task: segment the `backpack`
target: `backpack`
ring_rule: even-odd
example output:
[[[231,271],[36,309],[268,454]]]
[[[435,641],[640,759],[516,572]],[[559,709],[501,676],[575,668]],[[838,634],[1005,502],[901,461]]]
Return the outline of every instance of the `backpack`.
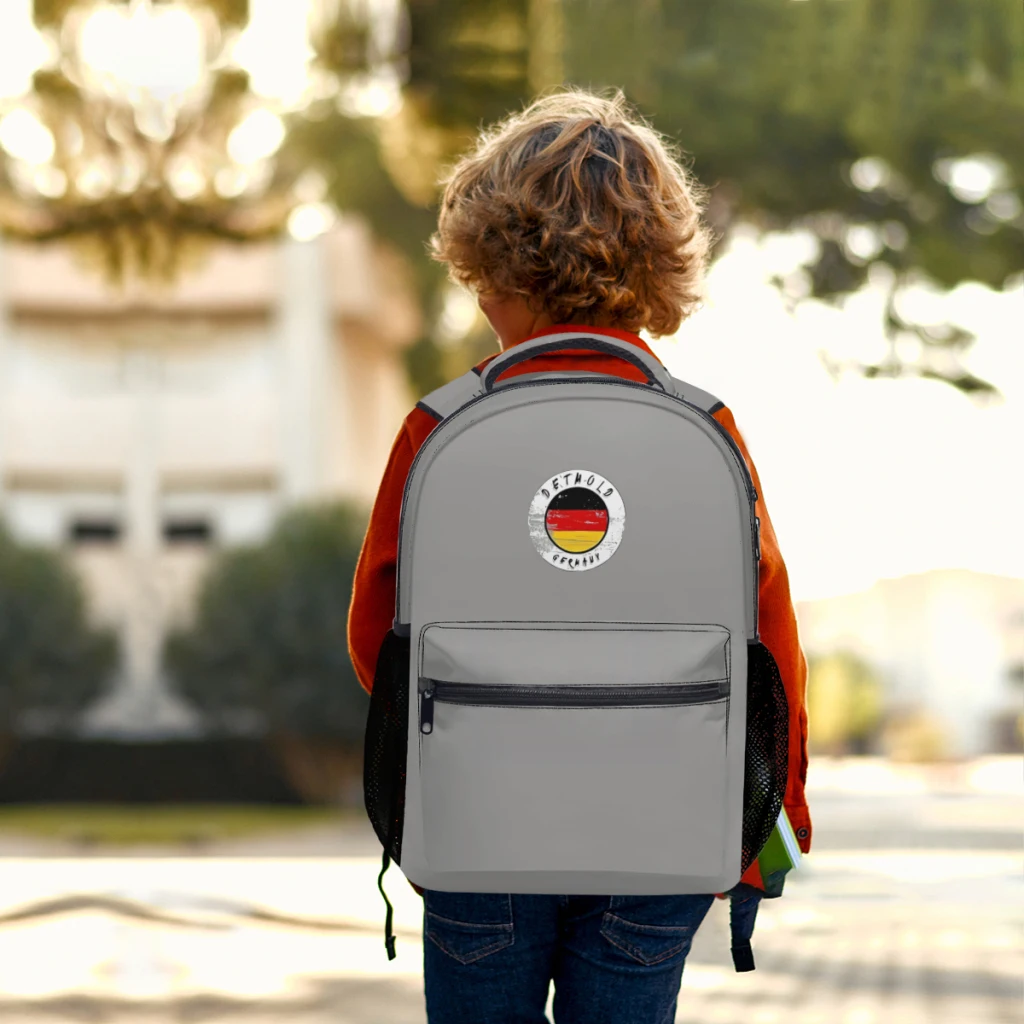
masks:
[[[733,955],[737,970],[750,970],[751,886],[738,882],[775,828],[787,782],[788,710],[778,667],[757,633],[760,541],[754,484],[735,440],[711,415],[723,402],[670,374],[640,348],[609,337],[569,333],[523,342],[426,396],[418,405],[439,421],[412,461],[402,501],[395,616],[377,660],[365,735],[364,792],[367,813],[385,851],[378,886],[392,860],[415,885],[444,891],[595,895],[732,893]],[[645,374],[646,384],[594,371],[544,371],[499,379],[508,368],[539,354],[564,349],[592,349],[630,362]],[[384,942],[393,959],[392,910],[388,902]]]

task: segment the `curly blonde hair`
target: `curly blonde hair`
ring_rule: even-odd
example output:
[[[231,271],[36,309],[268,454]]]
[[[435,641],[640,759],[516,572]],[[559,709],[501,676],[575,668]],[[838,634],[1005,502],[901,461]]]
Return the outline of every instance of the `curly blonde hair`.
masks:
[[[555,323],[601,323],[635,331],[645,327],[653,336],[671,335],[698,305],[712,236],[701,218],[707,194],[682,165],[674,147],[629,108],[620,90],[606,98],[573,88],[543,97],[483,133],[474,150],[461,159],[445,180],[437,231],[431,240],[432,257],[448,265],[452,279],[481,293],[525,297],[533,308],[547,313]]]

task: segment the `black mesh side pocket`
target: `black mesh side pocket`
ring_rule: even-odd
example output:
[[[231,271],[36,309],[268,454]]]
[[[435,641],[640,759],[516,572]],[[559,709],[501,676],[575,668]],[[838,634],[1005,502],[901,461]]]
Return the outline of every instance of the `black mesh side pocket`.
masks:
[[[397,636],[392,629],[387,634],[379,651],[366,726],[364,749],[364,802],[372,825],[385,850],[395,863],[400,863],[405,797],[409,693],[410,638]]]
[[[741,870],[745,872],[758,855],[773,831],[782,807],[788,776],[788,703],[780,672],[773,656],[765,645],[759,642],[748,644],[747,736],[746,741]]]

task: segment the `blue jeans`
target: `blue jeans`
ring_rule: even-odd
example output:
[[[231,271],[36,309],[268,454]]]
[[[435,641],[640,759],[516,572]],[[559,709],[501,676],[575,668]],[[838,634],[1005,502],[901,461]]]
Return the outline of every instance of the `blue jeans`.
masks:
[[[554,1009],[555,1024],[673,1024],[684,963],[694,934],[715,900],[713,895],[643,896],[586,896],[456,893],[427,890],[424,894],[424,974],[427,1015],[430,1024],[546,1024],[545,1008],[551,979],[555,982]]]

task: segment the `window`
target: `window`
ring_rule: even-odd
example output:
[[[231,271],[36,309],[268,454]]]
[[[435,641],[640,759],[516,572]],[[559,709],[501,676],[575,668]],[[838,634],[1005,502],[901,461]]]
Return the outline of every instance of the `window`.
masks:
[[[116,519],[103,517],[77,517],[71,521],[69,531],[70,542],[77,545],[92,544],[110,544],[117,543],[121,538],[122,529],[120,524]]]
[[[213,530],[209,520],[202,518],[176,518],[165,520],[162,533],[167,544],[210,544],[213,539]]]

